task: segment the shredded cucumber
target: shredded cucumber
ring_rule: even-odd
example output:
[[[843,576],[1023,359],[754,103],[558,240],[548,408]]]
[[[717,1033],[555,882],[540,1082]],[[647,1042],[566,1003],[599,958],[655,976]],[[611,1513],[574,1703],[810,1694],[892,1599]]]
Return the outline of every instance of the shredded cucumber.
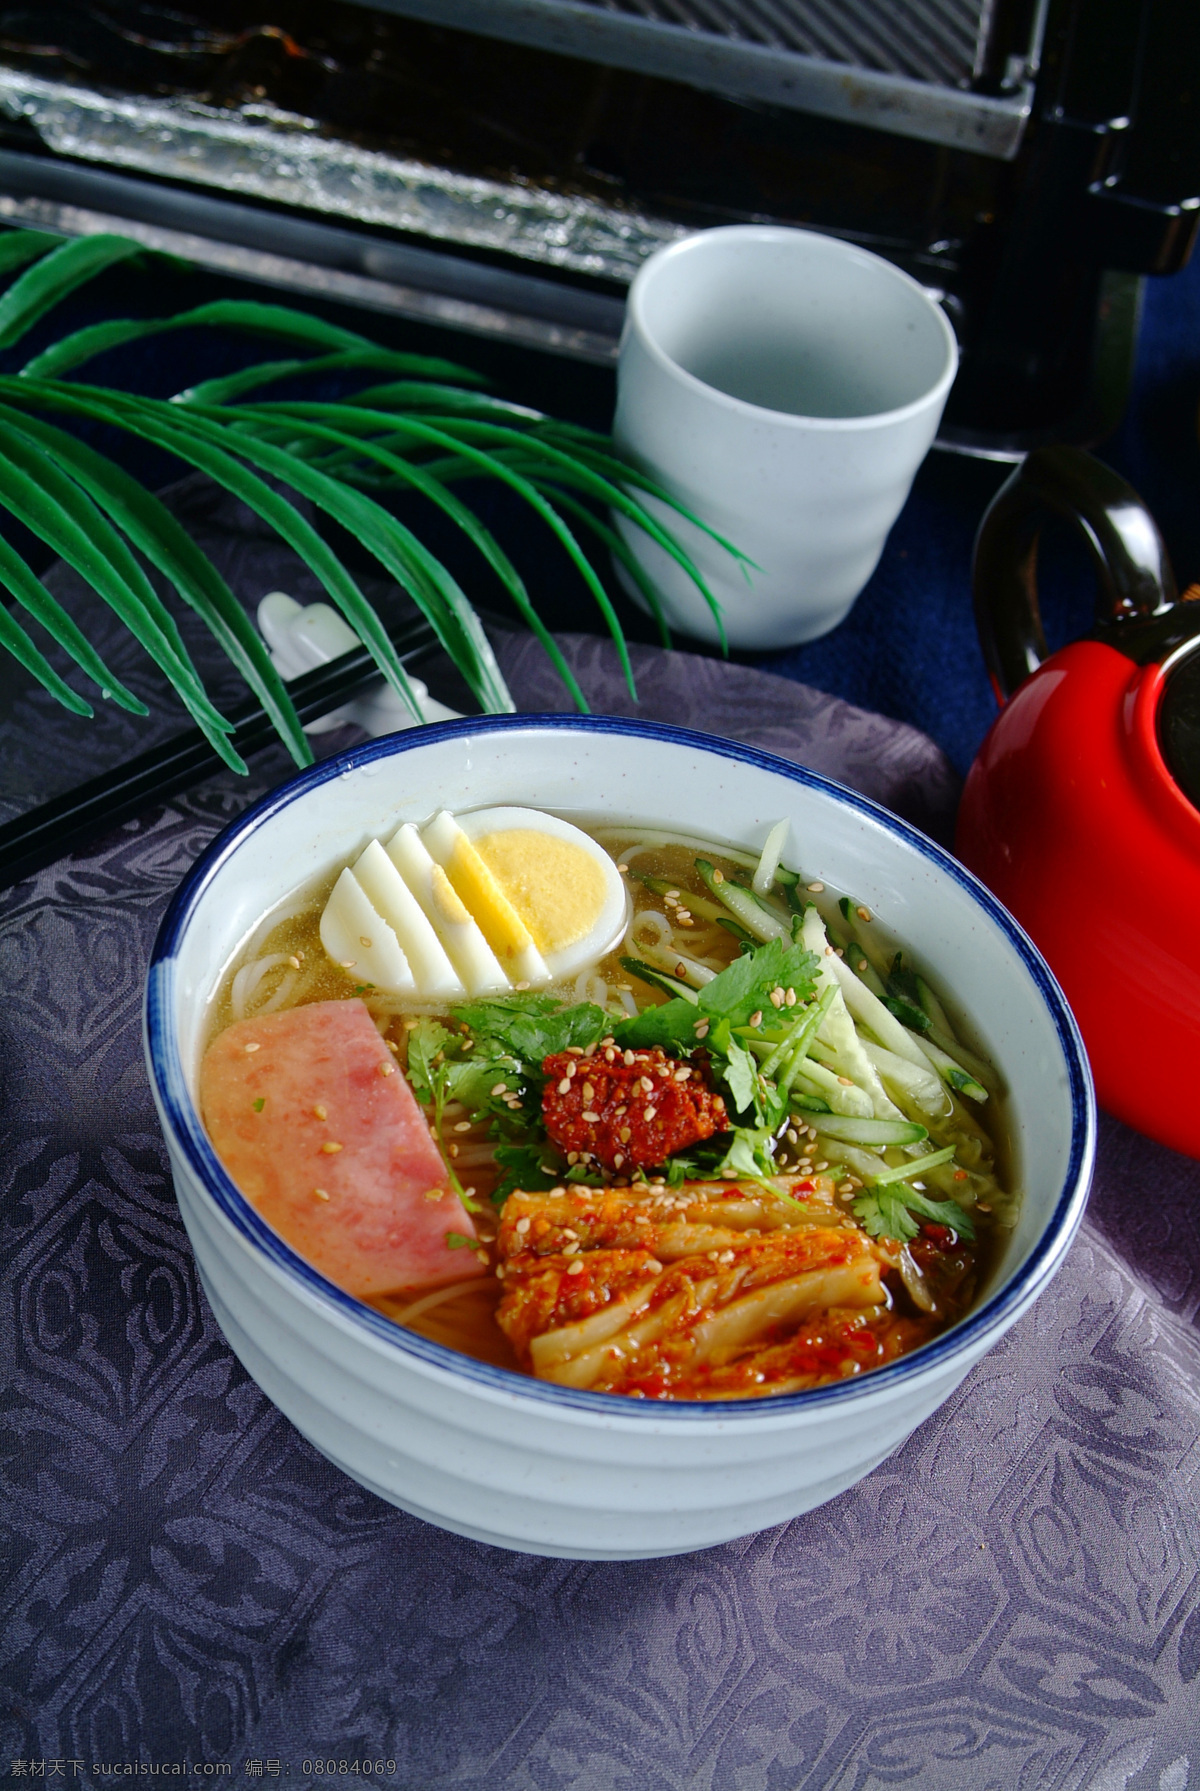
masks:
[[[858,1118],[832,1115],[814,1115],[811,1123],[819,1134],[845,1142],[882,1148],[891,1145],[904,1145],[924,1142],[929,1136],[927,1128],[915,1122]]]
[[[750,891],[731,882],[715,870],[709,861],[699,858],[695,861],[697,870],[708,890],[755,939],[764,942],[779,938],[790,939],[791,931],[787,922],[776,914]]]

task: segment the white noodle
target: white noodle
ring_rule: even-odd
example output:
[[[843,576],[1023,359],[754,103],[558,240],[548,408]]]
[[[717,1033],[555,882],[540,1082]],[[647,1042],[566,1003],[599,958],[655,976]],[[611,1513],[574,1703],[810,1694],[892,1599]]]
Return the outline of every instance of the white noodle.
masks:
[[[419,1298],[404,1308],[397,1314],[392,1315],[398,1324],[404,1324],[441,1303],[459,1294],[477,1289],[482,1285],[478,1277],[473,1279],[452,1284]]]
[[[258,1010],[258,1014],[265,1015],[277,1011],[289,1000],[300,980],[300,972],[291,970],[281,981],[275,993]]]
[[[645,909],[635,916],[628,930],[626,943],[636,948],[640,947],[639,932],[650,935],[652,943],[661,946],[664,942],[672,937],[672,928],[665,916],[655,910]]]
[[[255,994],[264,976],[277,966],[290,962],[290,953],[272,953],[247,963],[235,974],[230,995],[231,1009],[236,1020],[245,1019],[248,1004]]]
[[[638,831],[636,836],[628,828],[622,829],[598,829],[592,835],[606,845],[622,841],[630,841],[629,849],[622,853],[622,861],[626,862],[645,851],[668,846],[678,846],[707,855],[712,854],[752,869],[758,864],[760,855],[746,852],[721,842],[681,833],[659,831],[648,833]]]
[[[639,1011],[631,989],[620,988],[617,992],[625,1013],[629,1017],[636,1017]]]
[[[269,913],[260,923],[243,949],[243,956],[247,961],[251,960],[274,930],[286,922],[297,918],[315,907],[311,894],[307,894],[301,899],[292,901],[291,905],[281,904]]]
[[[790,824],[785,818],[776,823],[770,830],[752,880],[752,888],[758,895],[766,895],[772,887],[779,864]]]
[[[579,974],[573,987],[574,998],[577,1003],[591,1002],[600,1007],[606,1007],[611,993],[608,983],[593,968],[585,970]]]

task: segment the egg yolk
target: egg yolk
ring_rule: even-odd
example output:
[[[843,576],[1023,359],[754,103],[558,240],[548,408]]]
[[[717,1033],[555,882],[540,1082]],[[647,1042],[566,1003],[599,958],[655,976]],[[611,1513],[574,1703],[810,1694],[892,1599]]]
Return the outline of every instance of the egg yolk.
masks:
[[[473,844],[461,832],[456,840],[448,870],[454,889],[475,919],[488,944],[502,964],[510,963],[532,944],[530,933]]]
[[[540,952],[553,955],[580,940],[596,922],[605,902],[606,886],[602,867],[575,843],[534,829],[508,829],[477,838],[473,843],[478,856],[491,873]],[[486,937],[487,928],[478,909],[476,913]]]

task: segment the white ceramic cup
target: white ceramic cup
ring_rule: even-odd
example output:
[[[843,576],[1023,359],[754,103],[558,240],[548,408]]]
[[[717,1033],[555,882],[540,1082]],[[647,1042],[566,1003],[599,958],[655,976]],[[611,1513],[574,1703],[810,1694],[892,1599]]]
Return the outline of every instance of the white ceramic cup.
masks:
[[[631,286],[620,352],[615,437],[624,453],[757,565],[744,571],[723,548],[654,499],[648,506],[687,548],[719,603],[731,646],[771,649],[819,637],[841,621],[872,573],[922,460],[933,442],[957,367],[956,338],[939,304],[915,281],[883,258],[829,236],[769,224],[712,229],[667,246],[649,257]],[[645,532],[618,517],[621,533],[655,588],[669,624],[701,639],[719,640],[717,623],[696,584]],[[617,572],[634,598],[646,606],[627,570]]]

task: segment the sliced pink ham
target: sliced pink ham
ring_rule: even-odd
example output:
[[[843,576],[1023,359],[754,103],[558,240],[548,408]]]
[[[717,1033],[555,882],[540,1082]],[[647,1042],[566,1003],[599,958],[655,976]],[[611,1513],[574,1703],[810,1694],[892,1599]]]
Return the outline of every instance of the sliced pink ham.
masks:
[[[232,1178],[262,1216],[297,1252],[338,1286],[363,1299],[403,1289],[425,1289],[486,1272],[476,1250],[452,1242],[476,1237],[470,1217],[449,1187],[448,1173],[419,1106],[362,1002],[348,1000],[318,1003],[233,1024],[213,1041],[203,1060],[200,1079],[201,1111],[216,1151]]]

